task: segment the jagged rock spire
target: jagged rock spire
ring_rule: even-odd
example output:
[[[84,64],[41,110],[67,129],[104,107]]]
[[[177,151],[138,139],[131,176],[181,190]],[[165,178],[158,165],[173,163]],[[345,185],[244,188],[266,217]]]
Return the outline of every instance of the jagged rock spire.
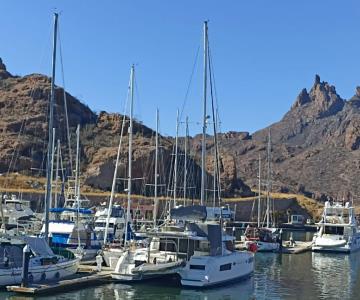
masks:
[[[314,84],[308,93],[307,89],[303,89],[297,97],[290,111],[291,112],[296,110],[299,117],[306,117],[307,120],[315,118],[324,117],[335,114],[343,108],[345,102],[337,93],[335,87],[327,82],[320,80],[320,76],[316,74]],[[360,88],[359,90],[359,96],[360,94]],[[302,111],[297,111],[300,109]]]
[[[315,76],[315,79],[314,86],[318,84],[320,84],[320,77],[317,73]]]
[[[2,70],[6,71],[6,67],[1,58],[0,56],[0,70]]]

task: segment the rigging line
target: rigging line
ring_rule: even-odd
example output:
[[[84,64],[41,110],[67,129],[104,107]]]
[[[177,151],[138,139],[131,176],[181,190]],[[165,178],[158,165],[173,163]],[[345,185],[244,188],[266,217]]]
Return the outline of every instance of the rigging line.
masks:
[[[134,117],[133,120],[140,124],[143,124],[142,120],[141,122],[142,111],[141,106],[140,95],[137,83],[137,78],[134,78],[135,95],[134,100],[135,104],[137,108],[138,113],[138,117]]]
[[[195,58],[192,69],[190,77],[187,88],[184,99],[182,107],[181,107],[179,119],[181,119],[187,102],[190,90],[191,85],[195,71],[197,63],[200,50],[200,45],[199,45],[196,52]]]
[[[218,131],[221,132],[221,121],[220,116],[218,112],[219,108],[217,92],[216,85],[215,74],[213,62],[211,51],[210,45],[209,47],[209,65],[212,70],[212,78],[214,90],[215,102],[216,112],[217,116],[218,126],[219,127]],[[208,42],[209,44],[209,39]]]
[[[63,88],[63,93],[64,109],[65,113],[66,129],[68,145],[70,167],[70,169],[71,175],[73,171],[72,151],[71,148],[71,140],[69,126],[68,110],[67,105],[67,99],[66,92],[65,79],[63,63],[62,48],[61,38],[60,33],[60,24],[58,24],[58,33],[59,47],[60,61],[62,78]]]
[[[14,167],[17,160],[17,157],[16,152],[20,152],[17,148],[17,143],[13,148],[13,153],[10,164],[8,170],[7,174],[8,176],[11,171],[11,163]],[[33,98],[35,90],[35,87],[37,83],[36,80],[33,80],[30,78],[31,85],[29,98]],[[22,131],[25,132],[26,121],[29,120],[25,117],[22,122],[22,124],[20,130],[18,134],[17,141],[19,142]],[[41,69],[41,65],[44,60],[45,55],[46,43],[44,43],[41,53],[40,58],[40,62],[39,64]],[[50,40],[51,35],[52,31],[52,26],[49,26],[48,39],[46,40]],[[26,116],[29,109],[29,105],[27,105],[24,114]],[[7,183],[5,181],[5,187]],[[13,160],[14,157],[14,162]]]
[[[218,192],[218,198],[219,204],[220,206],[221,200],[221,189],[220,178],[219,157],[218,141],[217,134],[217,119],[215,113],[213,89],[213,85],[212,81],[213,81],[212,69],[210,63],[210,54],[209,56],[209,74],[211,102],[211,106],[213,119],[214,142],[215,154],[215,160],[216,158],[215,167],[216,168],[215,175],[216,175],[214,179],[218,181],[218,186],[217,184]]]

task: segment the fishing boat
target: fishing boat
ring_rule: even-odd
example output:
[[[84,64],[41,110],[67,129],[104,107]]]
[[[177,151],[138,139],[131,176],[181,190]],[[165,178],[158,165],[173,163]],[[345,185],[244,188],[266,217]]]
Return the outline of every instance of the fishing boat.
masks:
[[[349,253],[360,249],[360,231],[356,219],[354,208],[350,202],[342,203],[336,202],[332,204],[328,201],[326,201],[321,221],[317,223],[318,229],[317,233],[313,236],[313,243],[312,250],[317,251],[338,252]]]

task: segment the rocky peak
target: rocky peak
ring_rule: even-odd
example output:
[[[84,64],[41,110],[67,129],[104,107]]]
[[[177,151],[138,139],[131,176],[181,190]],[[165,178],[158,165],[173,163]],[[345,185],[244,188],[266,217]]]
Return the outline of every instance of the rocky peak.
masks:
[[[360,86],[357,86],[355,91],[355,95],[351,98],[350,97],[349,101],[359,101],[360,99]]]
[[[306,88],[304,88],[297,97],[294,104],[293,103],[292,109],[299,107],[311,101],[311,100]]]
[[[326,117],[335,114],[343,108],[345,101],[338,95],[334,86],[325,81],[321,81],[319,75],[315,75],[315,79],[314,84],[309,93],[304,88],[297,97],[291,109],[291,111],[295,110],[300,116],[305,116],[308,120],[310,116],[313,119]]]
[[[1,58],[0,59],[0,80],[10,78],[8,77],[12,77],[12,75],[6,70],[6,66],[3,62]]]
[[[0,70],[2,70],[6,71],[6,67],[1,58],[0,59]]]

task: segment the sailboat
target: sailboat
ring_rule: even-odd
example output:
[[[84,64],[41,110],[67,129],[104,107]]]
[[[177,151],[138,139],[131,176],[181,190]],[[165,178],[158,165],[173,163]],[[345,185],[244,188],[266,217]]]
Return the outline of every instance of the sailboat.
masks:
[[[184,232],[188,234],[188,244],[193,246],[188,248],[186,266],[180,269],[181,283],[183,286],[196,287],[205,287],[217,285],[221,285],[250,276],[254,269],[254,254],[249,251],[236,251],[234,246],[235,238],[225,233],[223,229],[223,220],[221,214],[221,208],[219,219],[211,220],[207,220],[207,209],[205,205],[205,189],[206,181],[205,177],[206,147],[206,140],[207,112],[206,108],[207,96],[207,68],[209,50],[208,47],[208,24],[204,21],[204,78],[203,101],[203,123],[202,146],[202,162],[201,193],[200,206],[178,208],[173,210],[173,219],[178,215],[183,217],[187,228]],[[192,215],[200,217],[197,221],[190,221],[188,217]],[[189,213],[180,211],[184,210],[188,209]],[[216,129],[213,134],[216,135]],[[195,213],[194,209],[198,210]]]
[[[77,140],[75,178],[74,180],[70,179],[69,184],[74,183],[74,186],[69,186],[69,191],[66,196],[65,202],[63,207],[54,207],[49,210],[55,218],[49,221],[49,235],[51,238],[51,245],[55,247],[68,249],[77,255],[81,254],[83,260],[91,260],[96,256],[102,245],[102,241],[98,238],[94,229],[94,221],[95,215],[94,211],[89,208],[89,199],[81,199],[80,194],[79,165],[80,163],[79,151],[80,133],[80,127],[79,124],[76,131]],[[45,230],[43,226],[42,233]]]
[[[160,251],[160,243],[156,241],[149,241],[146,243],[140,243],[131,242],[128,235],[130,227],[126,225],[125,229],[124,244],[122,248],[118,250],[119,257],[117,260],[115,268],[111,276],[114,279],[118,281],[125,281],[130,282],[135,281],[139,281],[167,276],[171,274],[176,274],[177,270],[182,264],[182,260],[178,260],[177,255],[170,255],[166,252]],[[129,136],[128,181],[127,190],[128,194],[128,198],[126,216],[127,224],[130,222],[131,218],[130,212],[132,191],[132,147],[133,125],[133,112],[134,90],[134,77],[135,73],[134,66],[131,67],[131,94],[130,113]],[[158,116],[157,118],[157,129],[158,127]],[[157,206],[157,201],[155,198],[155,202]],[[154,171],[157,172],[156,166]],[[155,216],[155,224],[156,222],[156,214]]]
[[[245,246],[248,248],[252,247],[252,245],[256,244],[257,251],[262,252],[268,252],[277,251],[280,249],[281,237],[281,233],[278,228],[273,227],[274,217],[271,223],[271,213],[274,209],[271,204],[270,192],[271,186],[271,135],[269,129],[268,136],[267,159],[267,185],[266,183],[267,190],[266,205],[265,224],[261,224],[261,159],[259,155],[259,168],[258,179],[259,183],[258,188],[258,201],[257,205],[258,210],[257,221],[257,226],[253,227],[249,226],[246,229],[244,234],[245,238]]]
[[[54,20],[53,51],[52,64],[51,93],[50,102],[49,131],[47,166],[47,179],[45,203],[45,228],[43,237],[32,237],[28,236],[12,238],[5,238],[0,241],[0,258],[1,262],[0,267],[0,286],[15,284],[21,283],[22,263],[22,252],[26,250],[31,252],[29,263],[29,272],[28,276],[30,283],[40,282],[46,280],[57,280],[72,275],[77,272],[80,258],[75,258],[71,252],[61,252],[65,255],[56,254],[48,245],[49,229],[49,207],[51,196],[51,182],[52,177],[51,170],[52,148],[51,146],[54,138],[53,133],[53,116],[55,97],[55,72],[56,50],[58,14],[54,13]]]

